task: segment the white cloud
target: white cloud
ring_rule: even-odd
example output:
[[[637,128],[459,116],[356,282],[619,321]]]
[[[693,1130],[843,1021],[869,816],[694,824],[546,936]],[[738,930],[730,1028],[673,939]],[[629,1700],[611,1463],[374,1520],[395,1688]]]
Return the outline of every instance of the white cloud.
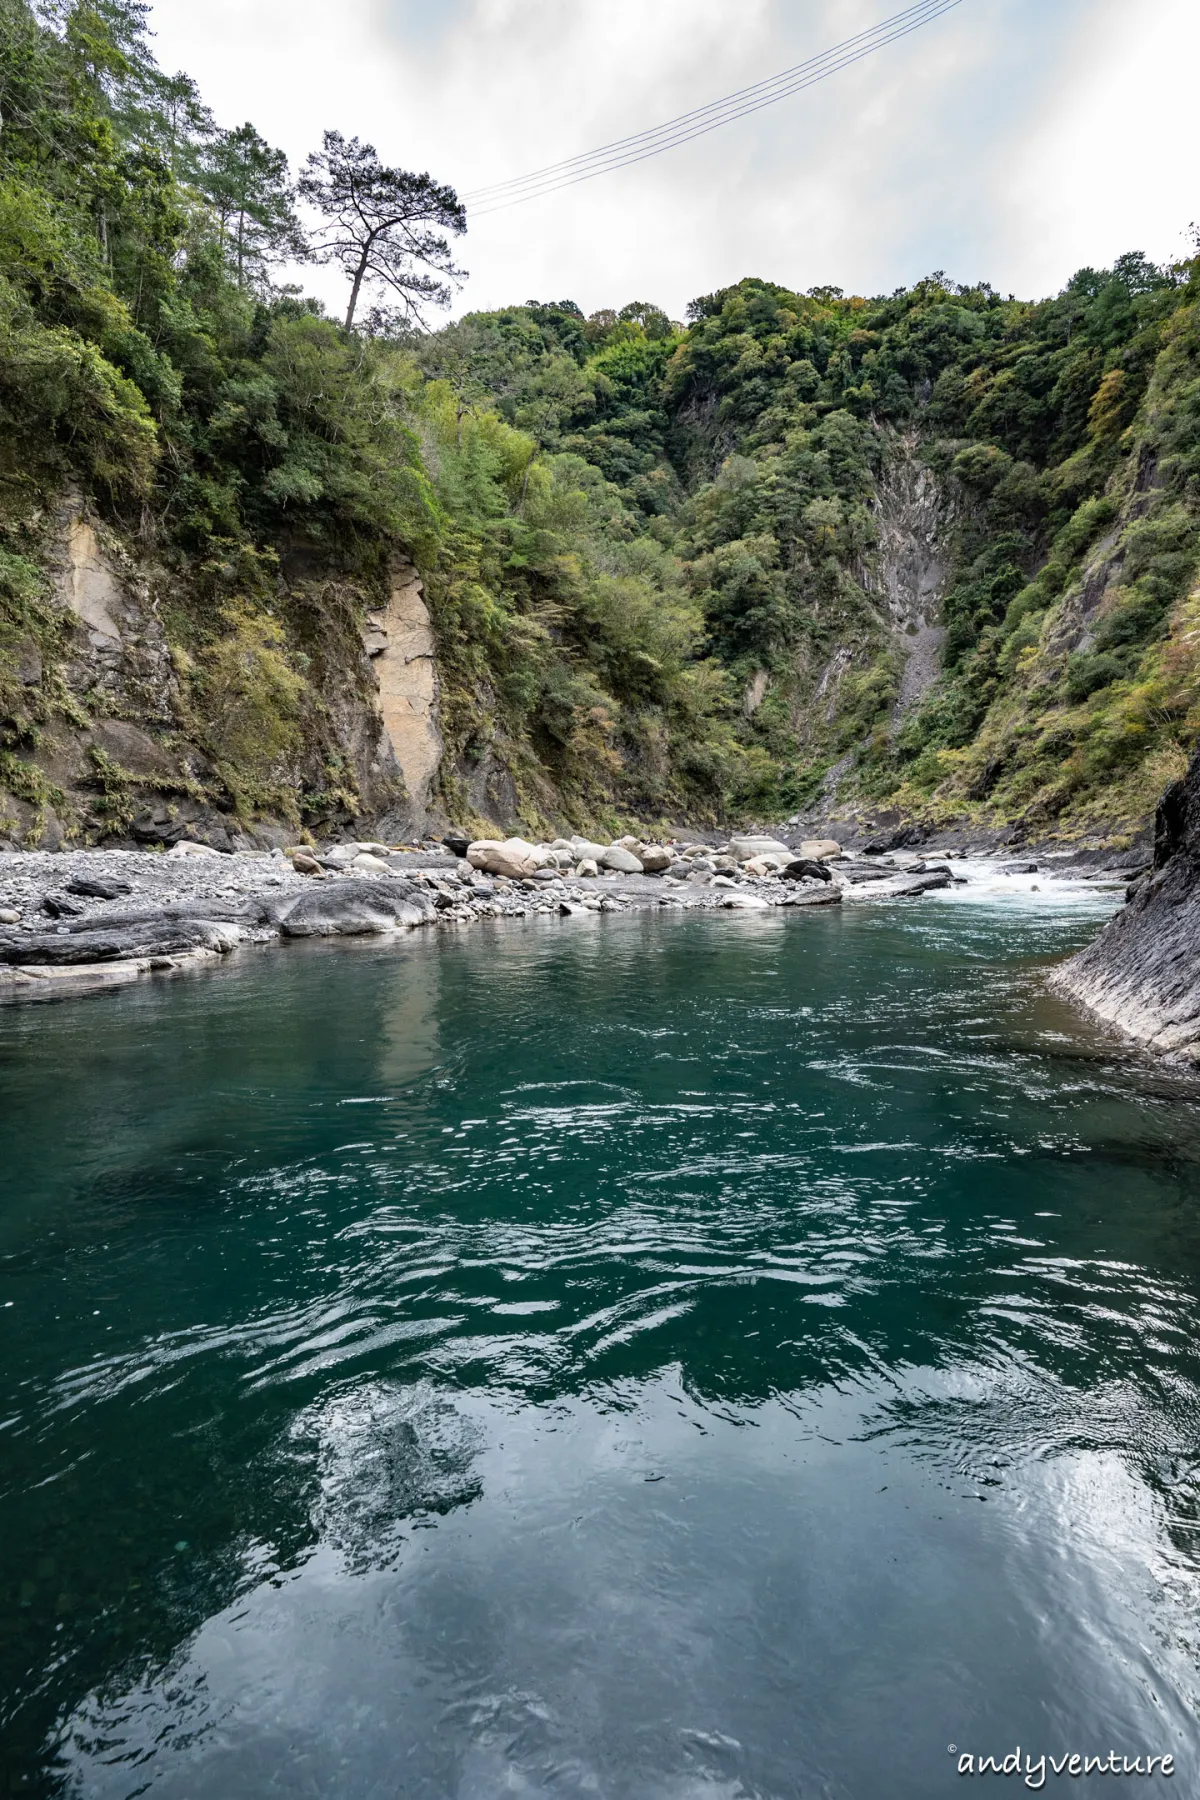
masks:
[[[1053,0],[965,0],[957,10],[814,89],[655,160],[476,221],[460,256],[473,273],[459,310],[539,297],[576,299],[586,310],[644,297],[680,316],[688,298],[752,272],[801,287],[829,281],[851,291],[884,292],[940,266],[962,279],[988,278],[1005,291],[1049,292],[1083,262],[1101,262],[1134,245],[1162,258],[1180,252],[1183,228],[1196,211],[1193,112],[1186,84],[1200,46],[1200,18],[1192,0]],[[344,0],[335,17],[317,0],[156,0],[153,13],[161,61],[189,69],[224,123],[250,118],[298,163],[328,124],[373,140],[386,159],[430,171],[465,192],[640,130],[823,50],[895,9],[881,0],[636,0]],[[309,276],[332,305],[341,298],[336,276]]]

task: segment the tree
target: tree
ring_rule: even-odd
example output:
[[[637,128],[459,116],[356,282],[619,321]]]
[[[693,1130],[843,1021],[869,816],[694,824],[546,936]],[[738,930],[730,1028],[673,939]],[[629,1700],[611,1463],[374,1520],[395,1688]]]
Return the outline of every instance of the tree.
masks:
[[[216,126],[211,111],[201,100],[195,82],[186,73],[179,71],[173,76],[161,75],[156,82],[155,135],[172,176],[194,182],[200,179],[199,147],[211,141],[216,134]]]
[[[252,275],[261,275],[270,261],[293,257],[301,260],[308,252],[294,209],[294,191],[288,181],[287,156],[267,144],[249,122],[233,130],[219,133],[206,157],[202,187],[219,215],[222,241],[240,286]]]
[[[321,152],[309,156],[299,183],[299,195],[324,217],[313,252],[317,261],[339,265],[352,280],[345,324],[351,330],[363,284],[386,287],[396,294],[409,317],[422,324],[421,302],[447,306],[452,290],[466,275],[452,264],[449,244],[436,227],[460,235],[466,230],[466,212],[452,188],[437,184],[428,173],[417,174],[383,166],[374,147],[326,130]]]

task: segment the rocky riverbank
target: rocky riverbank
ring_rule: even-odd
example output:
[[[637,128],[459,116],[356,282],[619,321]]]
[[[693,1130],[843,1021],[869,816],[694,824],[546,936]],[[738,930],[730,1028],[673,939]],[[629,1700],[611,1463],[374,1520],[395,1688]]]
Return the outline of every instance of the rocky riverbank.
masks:
[[[1152,868],[1128,887],[1127,902],[1093,943],[1052,974],[1052,985],[1157,1053],[1200,1063],[1200,751],[1193,758],[1186,776],[1168,789],[1157,811]]]
[[[482,918],[570,917],[654,907],[743,911],[914,896],[953,881],[948,865],[911,853],[847,856],[835,842],[736,837],[716,846],[687,840],[649,844],[627,837],[607,846],[578,838],[537,845],[518,839],[469,841],[453,835],[445,842],[403,847],[361,842],[221,854],[202,844],[183,842],[167,853],[131,849],[0,853],[0,1000],[33,999],[88,992],[176,973],[233,953],[239,945],[312,937],[364,936],[423,928],[457,928]]]

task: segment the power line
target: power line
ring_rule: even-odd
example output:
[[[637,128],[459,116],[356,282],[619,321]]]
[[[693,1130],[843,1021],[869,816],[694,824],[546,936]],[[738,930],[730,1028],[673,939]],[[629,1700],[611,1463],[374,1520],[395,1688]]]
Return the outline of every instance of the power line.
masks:
[[[771,77],[674,118],[663,125],[622,138],[593,151],[549,165],[530,174],[469,191],[463,198],[478,202],[559,174],[571,172],[598,160],[625,153],[683,129],[702,124],[728,109],[751,104],[757,99],[781,97],[770,90],[790,91],[786,86],[859,45],[865,50],[876,47],[870,40],[906,24],[913,28],[946,7],[946,0],[919,0],[902,12],[838,44],[831,49]]]
[[[918,29],[960,4],[962,0],[919,0],[916,4],[821,54],[765,80],[682,115],[662,125],[520,177],[473,191],[464,197],[468,205],[479,200],[471,215],[477,218],[642,161],[698,137],[811,86]]]

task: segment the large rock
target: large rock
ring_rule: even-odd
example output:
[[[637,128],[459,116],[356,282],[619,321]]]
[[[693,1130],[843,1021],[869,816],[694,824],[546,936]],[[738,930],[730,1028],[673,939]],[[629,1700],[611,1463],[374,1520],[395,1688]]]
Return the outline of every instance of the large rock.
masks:
[[[78,896],[108,900],[114,900],[131,892],[131,883],[117,879],[108,879],[76,874],[64,884],[65,891]]]
[[[533,845],[518,837],[505,840],[477,840],[468,846],[467,859],[472,866],[491,875],[505,876],[511,879],[520,879],[533,874],[540,863],[539,854]]]
[[[828,839],[819,840],[803,840],[794,853],[805,860],[824,861],[841,857],[843,853],[840,845],[836,840]]]
[[[318,936],[369,935],[420,925],[435,917],[435,905],[427,893],[399,879],[376,880],[359,878],[330,882],[305,889],[277,918],[283,935],[290,938]]]
[[[1200,1063],[1200,750],[1193,757],[1185,777],[1168,788],[1157,810],[1152,873],[1129,889],[1126,903],[1092,944],[1052,974],[1050,984],[1155,1051]]]
[[[789,859],[793,853],[786,844],[775,838],[766,836],[737,836],[730,839],[726,853],[739,862],[747,862],[755,858],[768,855],[778,855]]]
[[[463,869],[463,859],[456,856],[424,851],[392,851],[388,852],[387,865],[390,872],[402,874],[420,871],[439,871],[458,873]],[[466,845],[464,840],[464,858]]]
[[[589,860],[601,863],[607,846],[592,841],[580,836],[573,836],[569,843],[572,851],[578,861]]]
[[[872,882],[867,886],[847,883],[843,890],[844,897],[874,901],[918,896],[931,890],[947,888],[953,885],[953,879],[948,870],[936,870],[914,875],[898,875],[883,881]]]
[[[606,848],[600,860],[602,866],[619,873],[638,874],[643,873],[643,863],[632,851],[620,844],[613,844]]]
[[[88,928],[41,934],[0,935],[0,963],[22,966],[86,964],[161,956],[172,956],[195,949],[226,951],[234,947],[241,935],[237,925],[202,919],[171,919],[158,914],[131,921],[86,922]]]
[[[220,853],[210,845],[192,840],[180,839],[167,853],[167,857],[172,860],[200,857],[214,857]]]
[[[674,859],[672,852],[660,845],[642,845],[636,852],[644,871],[648,873],[662,873],[672,866]]]

